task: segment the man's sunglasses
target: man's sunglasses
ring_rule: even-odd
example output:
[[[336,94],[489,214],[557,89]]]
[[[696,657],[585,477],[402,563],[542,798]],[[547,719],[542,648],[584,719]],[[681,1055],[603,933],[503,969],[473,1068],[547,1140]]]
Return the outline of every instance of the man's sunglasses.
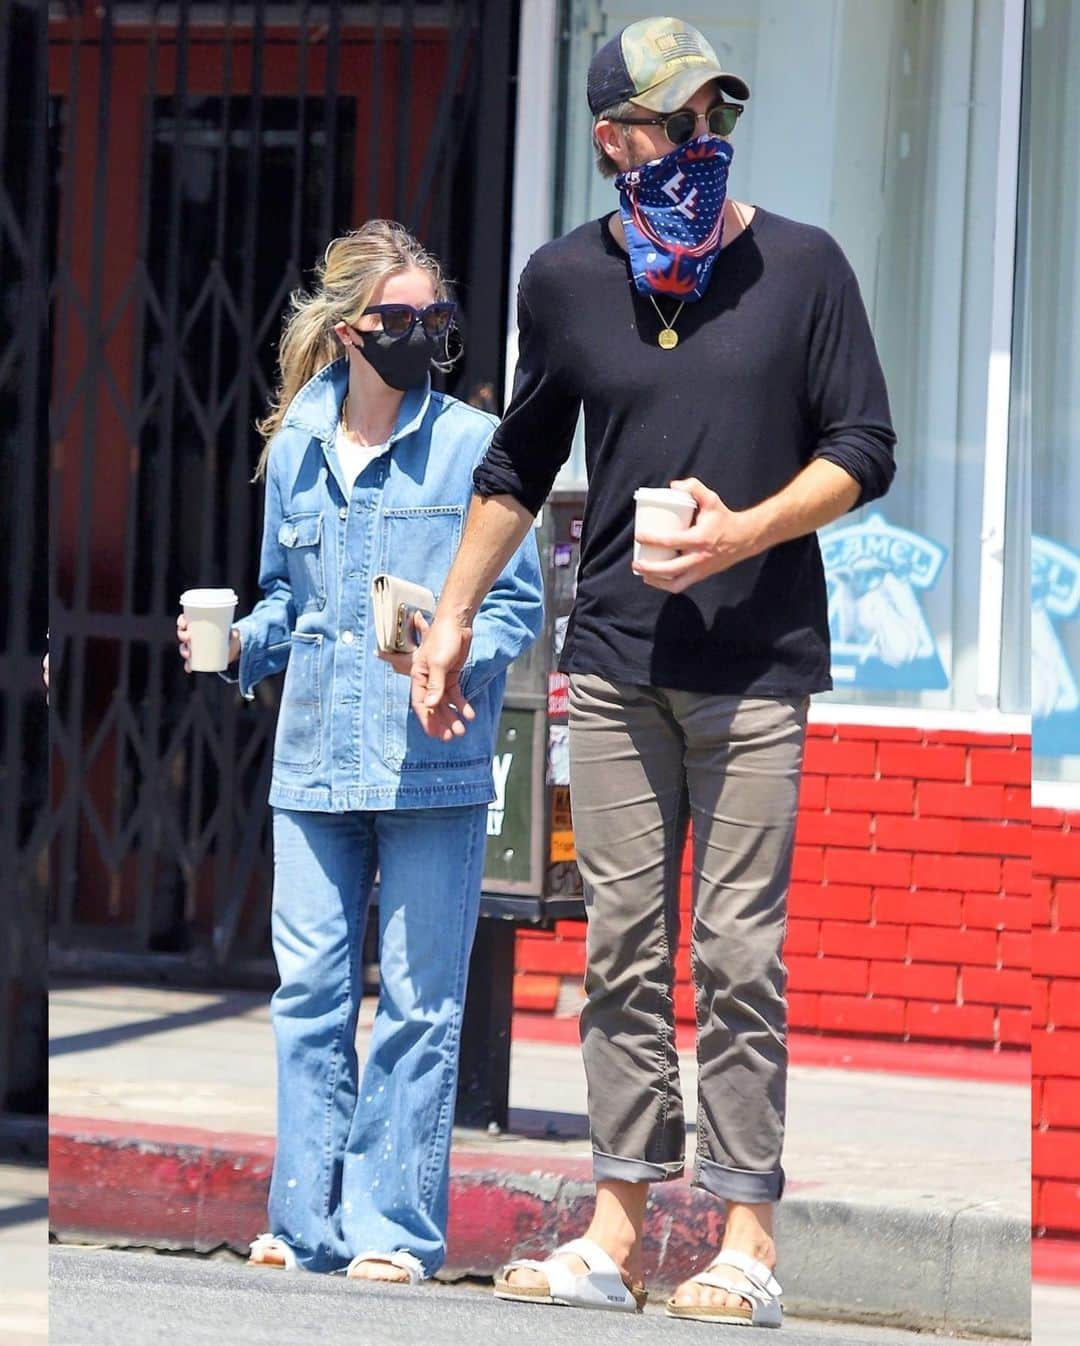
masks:
[[[665,136],[674,145],[682,145],[694,137],[699,119],[705,122],[710,133],[717,136],[727,136],[731,134],[743,109],[742,105],[722,102],[713,105],[705,114],[696,113],[690,109],[682,109],[664,116],[649,118],[607,118],[614,123],[625,125],[658,125],[663,127]]]
[[[432,339],[444,336],[448,331],[456,313],[457,306],[455,302],[435,302],[422,309],[403,304],[379,304],[370,306],[364,310],[364,315],[373,314],[381,316],[382,330],[393,339],[409,337],[418,321],[422,324],[425,335]]]

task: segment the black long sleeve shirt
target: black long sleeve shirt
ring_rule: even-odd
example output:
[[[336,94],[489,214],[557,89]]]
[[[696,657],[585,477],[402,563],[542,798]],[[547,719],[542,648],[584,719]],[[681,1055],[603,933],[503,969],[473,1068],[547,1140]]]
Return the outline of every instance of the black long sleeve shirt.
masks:
[[[647,585],[631,571],[635,489],[696,475],[732,509],[746,509],[779,492],[815,457],[835,462],[859,483],[861,505],[885,493],[895,470],[892,429],[885,384],[854,273],[835,241],[825,232],[757,208],[749,226],[719,253],[705,297],[683,307],[674,323],[680,344],[668,352],[656,345],[661,324],[652,304],[631,284],[627,258],[604,220],[590,222],[535,252],[523,274],[519,292],[519,360],[511,403],[473,480],[479,495],[509,494],[536,514],[570,453],[579,411],[583,406],[588,479],[577,593],[559,666],[566,672],[595,673],[610,680],[707,693],[794,697],[831,687],[826,587],[816,534],[788,541],[673,595]],[[668,322],[677,306],[664,296],[658,301]]]

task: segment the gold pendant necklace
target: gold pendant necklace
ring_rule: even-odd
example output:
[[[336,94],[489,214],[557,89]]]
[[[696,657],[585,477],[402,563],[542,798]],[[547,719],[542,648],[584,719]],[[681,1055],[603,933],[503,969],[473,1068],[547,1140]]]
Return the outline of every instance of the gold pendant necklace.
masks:
[[[650,293],[649,298],[663,327],[657,336],[657,343],[663,350],[673,350],[679,344],[679,338],[674,326],[684,306],[685,301],[681,301],[671,321],[666,321],[654,296]]]

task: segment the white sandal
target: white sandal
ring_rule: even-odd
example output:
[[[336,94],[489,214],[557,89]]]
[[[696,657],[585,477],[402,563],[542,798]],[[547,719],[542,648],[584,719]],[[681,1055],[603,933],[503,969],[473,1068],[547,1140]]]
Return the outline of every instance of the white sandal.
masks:
[[[349,1264],[345,1274],[349,1278],[365,1281],[374,1284],[403,1284],[407,1282],[386,1280],[355,1276],[354,1269],[365,1263],[374,1263],[392,1266],[407,1273],[409,1285],[415,1285],[427,1278],[422,1264],[415,1256],[404,1250],[399,1250],[389,1253],[370,1250],[356,1255]]]
[[[294,1272],[299,1270],[294,1250],[280,1237],[268,1232],[259,1235],[250,1245],[250,1252],[247,1265]],[[267,1260],[255,1254],[265,1252],[277,1253],[281,1258],[281,1262]]]
[[[782,1288],[766,1265],[743,1252],[732,1250],[720,1253],[703,1271],[690,1278],[690,1282],[734,1294],[748,1301],[750,1308],[735,1308],[712,1305],[679,1305],[672,1299],[667,1302],[666,1313],[672,1317],[768,1328],[781,1328],[783,1315],[780,1299]],[[734,1277],[717,1274],[717,1268],[730,1267],[742,1272],[746,1280],[740,1284]]]
[[[643,1285],[627,1286],[612,1258],[594,1241],[582,1238],[571,1241],[557,1248],[550,1258],[543,1260],[524,1258],[512,1261],[505,1265],[495,1283],[495,1297],[508,1300],[623,1312],[641,1312],[648,1297]],[[536,1270],[547,1278],[547,1287],[529,1287],[511,1284],[506,1280],[509,1273],[518,1269]],[[588,1269],[586,1275],[576,1275],[565,1262],[554,1260],[561,1254],[572,1254],[581,1259]]]

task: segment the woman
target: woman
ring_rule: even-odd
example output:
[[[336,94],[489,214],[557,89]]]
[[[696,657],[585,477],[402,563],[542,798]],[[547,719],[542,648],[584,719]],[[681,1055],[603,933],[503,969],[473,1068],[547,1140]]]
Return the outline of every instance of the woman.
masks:
[[[274,406],[259,428],[267,442],[256,474],[267,478],[259,604],[234,627],[231,652],[241,693],[250,698],[259,679],[287,668],[276,734],[270,801],[274,808],[273,944],[281,982],[271,1001],[278,1070],[278,1138],[269,1203],[270,1231],[252,1244],[252,1264],[316,1271],[346,1270],[354,1278],[415,1282],[436,1272],[445,1257],[450,1142],[466,975],[478,910],[495,735],[507,665],[533,641],[543,621],[536,543],[529,537],[475,617],[473,652],[462,686],[477,715],[467,736],[444,743],[426,737],[409,707],[409,655],[379,656],[374,632],[371,579],[384,572],[439,592],[456,549],[472,490],[472,471],[491,438],[495,418],[430,389],[430,366],[444,367],[454,310],[438,262],[399,225],[375,220],[330,244],[313,294],[295,294],[280,348],[280,382]],[[362,1078],[353,1046],[361,991],[361,946],[375,873],[379,872],[380,995]],[[186,625],[178,621],[181,654],[187,661]]]

